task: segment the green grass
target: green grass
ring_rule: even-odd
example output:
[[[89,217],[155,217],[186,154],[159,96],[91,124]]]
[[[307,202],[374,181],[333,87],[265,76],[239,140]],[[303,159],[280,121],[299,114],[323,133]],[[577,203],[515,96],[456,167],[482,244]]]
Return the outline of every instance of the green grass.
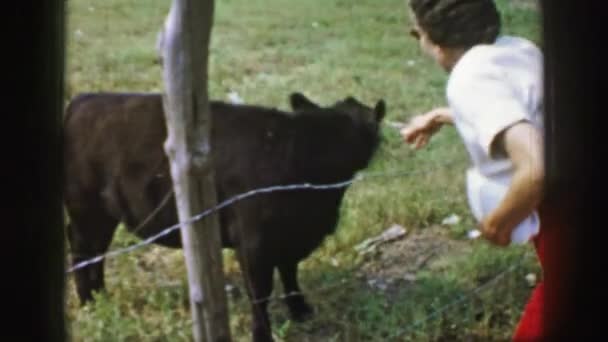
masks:
[[[469,243],[471,252],[444,255],[420,272],[414,285],[401,287],[391,298],[371,290],[355,275],[361,261],[353,249],[356,244],[396,223],[403,225],[411,234],[436,224],[454,212],[463,218],[462,223],[450,229],[452,239],[461,240],[474,221],[467,210],[463,178],[468,159],[455,131],[447,128],[435,137],[427,148],[415,153],[401,141],[395,129],[385,125],[381,149],[367,172],[412,171],[395,177],[375,178],[356,183],[347,192],[337,233],[302,264],[301,283],[319,313],[312,321],[300,324],[290,322],[281,303],[272,302],[271,309],[275,336],[286,341],[311,341],[460,340],[467,336],[476,336],[482,340],[508,340],[530,290],[523,280],[524,274],[539,270],[534,258],[527,258],[523,265],[483,292],[410,329],[407,334],[395,335],[444,305],[453,301],[517,261],[529,247],[502,249],[493,248],[482,242]],[[288,109],[288,93],[299,90],[323,105],[351,95],[371,104],[381,98],[387,101],[387,120],[400,121],[443,104],[446,75],[421,53],[416,42],[408,38],[409,16],[402,0],[360,0],[355,4],[345,0],[225,0],[216,2],[210,61],[210,96],[215,99],[225,99],[229,90],[236,91],[248,102]],[[110,294],[100,294],[95,305],[78,308],[72,282],[69,277],[68,309],[72,334],[75,341],[186,341],[192,339],[186,276],[181,252],[155,247],[149,247],[128,255],[108,260],[106,282]],[[162,91],[161,69],[155,51],[156,37],[170,5],[170,1],[150,0],[73,0],[68,3],[68,23],[67,99],[83,91]],[[539,42],[538,12],[503,0],[498,3],[503,12],[504,32],[519,34]],[[249,340],[250,311],[247,300],[243,297],[230,300],[231,329],[236,341]],[[240,274],[230,251],[225,251],[227,278],[240,285]],[[121,229],[111,248],[129,245],[137,240]],[[338,261],[339,267],[330,264],[332,258]]]

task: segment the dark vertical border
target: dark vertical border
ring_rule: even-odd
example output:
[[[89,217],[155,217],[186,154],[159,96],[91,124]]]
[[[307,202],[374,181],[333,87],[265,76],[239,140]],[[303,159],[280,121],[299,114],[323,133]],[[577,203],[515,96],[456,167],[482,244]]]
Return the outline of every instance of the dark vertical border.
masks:
[[[8,254],[3,254],[2,282],[10,289],[3,293],[6,323],[0,331],[0,341],[67,341],[65,310],[64,226],[62,203],[62,160],[61,143],[64,82],[65,32],[65,0],[45,0],[31,1],[21,0],[6,3],[2,51],[5,61],[3,65],[3,135],[3,184],[8,185],[8,192],[4,187],[2,193],[5,213],[1,238],[3,249],[8,249]]]
[[[608,247],[603,236],[607,226],[608,210],[602,208],[604,194],[603,180],[607,175],[600,164],[608,153],[602,152],[599,136],[608,136],[600,118],[608,115],[607,96],[603,83],[608,82],[605,76],[607,59],[604,52],[606,39],[603,27],[607,21],[600,1],[569,1],[541,0],[545,56],[545,112],[547,183],[547,205],[554,214],[556,224],[551,227],[545,250],[547,262],[545,273],[546,305],[544,315],[546,327],[551,333],[551,341],[565,340],[574,341],[593,340],[606,336],[603,318],[605,314],[605,290],[601,278],[604,273],[603,265]]]

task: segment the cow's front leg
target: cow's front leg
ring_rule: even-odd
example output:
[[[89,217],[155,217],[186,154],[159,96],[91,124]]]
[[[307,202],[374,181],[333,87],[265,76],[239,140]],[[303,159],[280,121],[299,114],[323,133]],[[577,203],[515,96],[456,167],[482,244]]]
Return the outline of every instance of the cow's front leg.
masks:
[[[307,302],[299,287],[297,278],[298,264],[295,262],[286,262],[279,265],[278,269],[284,286],[284,291],[286,295],[285,302],[288,307],[292,320],[297,321],[304,321],[312,317],[313,313],[313,309]]]
[[[270,296],[272,292],[273,282],[273,272],[274,266],[263,258],[258,248],[256,248],[239,257],[239,262],[243,271],[245,286],[251,302],[252,314],[252,334],[254,342],[273,342],[272,329],[267,309]]]

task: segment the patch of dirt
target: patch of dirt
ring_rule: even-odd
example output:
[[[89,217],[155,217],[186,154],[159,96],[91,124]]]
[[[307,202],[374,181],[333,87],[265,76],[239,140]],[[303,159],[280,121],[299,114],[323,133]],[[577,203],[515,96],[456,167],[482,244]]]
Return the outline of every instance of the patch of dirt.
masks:
[[[405,236],[397,240],[387,242],[379,246],[373,254],[367,255],[358,272],[357,277],[368,284],[371,288],[385,292],[389,296],[399,290],[405,285],[410,285],[416,282],[416,272],[431,267],[440,257],[448,254],[452,255],[465,253],[471,249],[469,241],[454,240],[449,235],[449,228],[438,225],[408,232]]]

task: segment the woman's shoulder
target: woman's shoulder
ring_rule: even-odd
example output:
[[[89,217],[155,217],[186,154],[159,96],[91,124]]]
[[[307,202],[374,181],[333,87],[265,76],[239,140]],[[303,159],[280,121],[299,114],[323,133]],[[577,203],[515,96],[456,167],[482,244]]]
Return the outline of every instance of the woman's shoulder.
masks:
[[[528,70],[525,72],[537,72],[542,66],[542,54],[536,45],[531,41],[523,37],[511,36],[501,36],[492,44],[480,44],[472,47],[464,53],[452,70],[449,77],[448,85],[461,85],[465,83],[501,78],[510,71],[518,71],[522,68]]]
[[[542,53],[540,48],[532,41],[526,38],[518,36],[507,36],[500,36],[493,45],[495,46],[497,51],[500,51],[504,53],[519,54],[529,55],[534,58],[542,57]]]
[[[494,67],[499,66],[509,60],[516,59],[542,58],[542,54],[539,48],[530,40],[526,38],[517,36],[499,36],[493,44],[479,44],[472,47],[466,51],[457,64],[455,69],[471,68],[478,69],[485,67]]]

